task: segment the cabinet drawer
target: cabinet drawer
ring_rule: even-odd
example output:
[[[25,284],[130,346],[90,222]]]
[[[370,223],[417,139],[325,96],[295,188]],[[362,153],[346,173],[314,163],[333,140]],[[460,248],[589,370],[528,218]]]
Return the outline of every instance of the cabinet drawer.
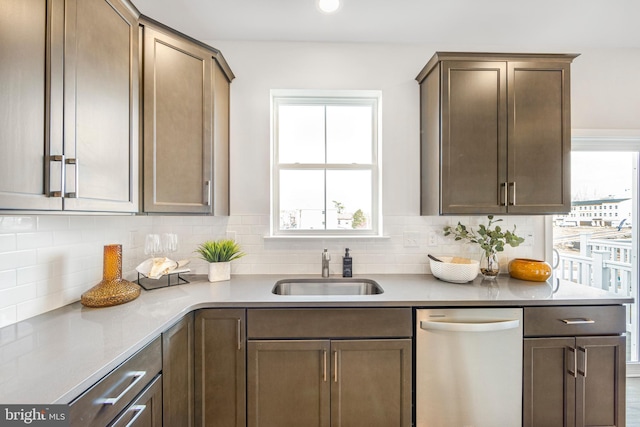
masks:
[[[102,427],[110,423],[151,381],[162,370],[161,340],[158,338],[129,358],[70,404],[70,422],[72,426],[83,426]]]
[[[375,337],[379,338],[394,337],[412,337],[412,313],[410,308],[361,308],[359,309],[253,309],[247,311],[247,318],[248,338],[354,338]]]
[[[110,427],[157,427],[162,426],[162,374],[158,374],[152,382],[127,408]]]
[[[524,307],[524,336],[570,336],[593,335],[607,335],[624,333],[626,328],[625,321],[625,307],[621,305],[615,306],[573,306],[551,307]]]

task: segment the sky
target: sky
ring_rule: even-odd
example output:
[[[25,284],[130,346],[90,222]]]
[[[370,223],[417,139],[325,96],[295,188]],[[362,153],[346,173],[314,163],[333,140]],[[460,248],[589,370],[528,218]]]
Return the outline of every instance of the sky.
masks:
[[[572,171],[572,201],[601,199],[610,197],[617,198],[631,197],[634,161],[635,155],[630,152],[573,152],[571,165]]]

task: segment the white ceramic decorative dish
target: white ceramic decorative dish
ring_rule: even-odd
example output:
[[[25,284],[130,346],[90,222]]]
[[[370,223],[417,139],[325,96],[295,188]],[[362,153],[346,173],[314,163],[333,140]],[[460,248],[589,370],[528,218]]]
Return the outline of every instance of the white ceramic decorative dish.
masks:
[[[434,276],[444,281],[455,283],[466,283],[475,279],[479,272],[479,261],[475,260],[467,259],[467,263],[452,263],[451,260],[458,257],[442,256],[436,257],[443,262],[439,262],[429,259],[431,271]]]

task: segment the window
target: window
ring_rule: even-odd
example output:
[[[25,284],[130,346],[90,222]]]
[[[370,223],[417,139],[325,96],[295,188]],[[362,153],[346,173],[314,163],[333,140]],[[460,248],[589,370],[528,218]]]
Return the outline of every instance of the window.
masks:
[[[640,358],[640,317],[638,309],[639,292],[637,255],[639,246],[637,227],[638,190],[640,182],[638,174],[640,163],[640,141],[632,144],[627,142],[615,143],[608,140],[596,141],[592,144],[586,143],[579,139],[574,139],[572,144],[571,173],[572,204],[593,203],[593,215],[571,222],[556,217],[552,230],[554,241],[556,277],[575,282],[587,286],[595,286],[621,295],[634,297],[635,302],[627,306],[627,361],[638,362]],[[635,373],[640,372],[640,364],[633,368]]]
[[[327,92],[292,91],[272,91],[272,235],[378,235],[381,231],[380,221],[379,136],[380,93],[371,91]]]

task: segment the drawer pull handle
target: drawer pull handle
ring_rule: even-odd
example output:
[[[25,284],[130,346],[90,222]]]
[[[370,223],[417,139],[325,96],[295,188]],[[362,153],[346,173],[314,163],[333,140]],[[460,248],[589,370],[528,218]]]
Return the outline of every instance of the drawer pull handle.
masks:
[[[121,421],[122,421],[127,417],[130,412],[135,412],[135,414],[124,427],[132,427],[136,421],[146,409],[146,405],[132,405],[126,410],[124,412],[111,426],[114,427],[120,426]]]
[[[146,371],[133,371],[128,374],[128,377],[131,377],[135,379],[115,398],[107,398],[103,399],[101,403],[104,405],[114,405],[126,394],[146,375]]]
[[[127,423],[125,427],[130,427],[134,425],[138,417],[139,418],[146,408],[146,405],[133,405],[130,409],[130,411],[135,411],[136,413],[134,417]]]
[[[568,325],[589,324],[594,324],[595,320],[583,318],[572,318],[568,319],[561,319],[562,322]]]

